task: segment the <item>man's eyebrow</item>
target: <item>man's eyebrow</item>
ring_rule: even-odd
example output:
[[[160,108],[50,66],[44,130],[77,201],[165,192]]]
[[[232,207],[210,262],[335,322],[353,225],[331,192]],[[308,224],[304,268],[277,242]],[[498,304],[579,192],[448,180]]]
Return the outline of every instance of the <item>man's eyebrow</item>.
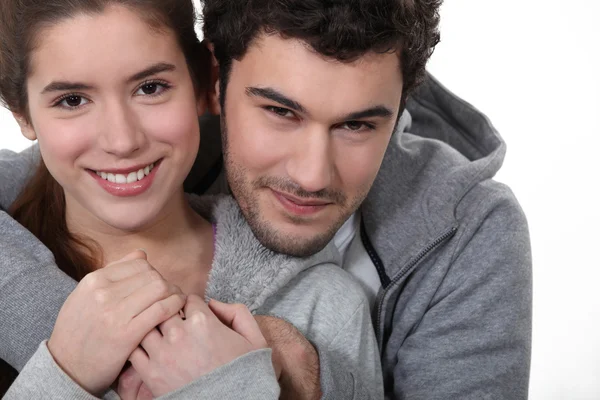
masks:
[[[276,90],[272,88],[268,88],[246,87],[246,93],[250,96],[262,97],[278,103],[288,108],[309,115],[308,111],[298,102],[289,98]],[[343,121],[357,120],[365,118],[381,117],[385,118],[389,118],[393,116],[393,112],[389,108],[382,105],[378,105],[361,111],[353,112],[339,119]]]
[[[309,114],[305,108],[299,103],[289,98],[276,90],[272,88],[268,88],[246,87],[246,94],[250,96],[261,97],[278,103],[285,107],[304,114]]]
[[[359,120],[365,118],[381,117],[385,118],[389,118],[393,116],[393,112],[388,108],[382,105],[378,105],[361,111],[351,113],[340,119],[346,121],[355,120]]]
[[[94,87],[85,83],[64,81],[54,81],[45,87],[41,93],[44,94],[51,92],[64,91],[73,91],[92,90]],[[142,80],[158,73],[174,71],[177,67],[175,65],[167,63],[157,63],[135,74],[127,79],[127,83],[130,83]]]
[[[170,72],[175,70],[176,66],[172,64],[168,63],[161,62],[153,65],[137,73],[130,77],[127,81],[129,83],[142,80],[156,74],[163,72]]]

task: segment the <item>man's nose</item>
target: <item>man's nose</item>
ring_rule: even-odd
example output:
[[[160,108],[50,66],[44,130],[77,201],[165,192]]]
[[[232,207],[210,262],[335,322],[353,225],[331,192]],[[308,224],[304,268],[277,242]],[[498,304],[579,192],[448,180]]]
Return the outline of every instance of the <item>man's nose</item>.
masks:
[[[288,176],[303,189],[308,192],[316,192],[330,187],[334,174],[334,168],[332,147],[330,134],[328,130],[323,128],[314,128],[300,134],[291,151],[291,155],[286,163]]]

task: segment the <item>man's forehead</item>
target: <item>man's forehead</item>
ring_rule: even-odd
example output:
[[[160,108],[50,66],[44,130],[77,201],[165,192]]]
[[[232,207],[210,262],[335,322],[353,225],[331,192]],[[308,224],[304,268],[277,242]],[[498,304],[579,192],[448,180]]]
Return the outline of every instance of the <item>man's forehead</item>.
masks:
[[[350,62],[344,62],[323,56],[315,52],[306,42],[296,39],[287,39],[277,35],[263,35],[256,40],[242,59],[233,68],[235,75],[240,74],[242,79],[234,79],[229,83],[245,85],[240,89],[246,91],[250,88],[260,88],[273,89],[309,109],[324,107],[329,111],[341,113],[357,111],[382,104],[390,108],[398,108],[402,89],[402,77],[399,65],[399,58],[396,53],[369,53]]]
[[[254,52],[265,54],[277,53],[283,50],[295,50],[299,53],[305,52],[328,63],[343,65],[366,64],[370,65],[380,63],[384,55],[395,55],[396,58],[390,57],[396,62],[398,70],[398,74],[401,74],[400,62],[400,49],[391,49],[387,51],[382,51],[378,49],[368,50],[363,53],[351,58],[339,59],[334,56],[325,55],[320,53],[307,41],[299,38],[289,37],[277,32],[270,33],[261,33],[249,43],[247,53]],[[280,53],[281,57],[286,55]]]

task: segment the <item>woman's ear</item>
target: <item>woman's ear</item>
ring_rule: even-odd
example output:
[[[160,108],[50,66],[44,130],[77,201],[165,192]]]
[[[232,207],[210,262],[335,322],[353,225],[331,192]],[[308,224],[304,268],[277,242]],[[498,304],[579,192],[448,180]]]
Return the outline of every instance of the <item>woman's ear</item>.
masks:
[[[33,127],[26,117],[20,114],[14,113],[13,112],[13,116],[17,122],[20,128],[22,135],[26,138],[32,141],[36,140],[37,136]]]
[[[207,102],[208,109],[211,114],[215,115],[219,115],[221,112],[219,97],[220,99],[220,88],[219,69],[219,65],[217,60],[214,54],[214,45],[208,41],[206,44],[211,54],[211,79],[209,87],[206,94]]]

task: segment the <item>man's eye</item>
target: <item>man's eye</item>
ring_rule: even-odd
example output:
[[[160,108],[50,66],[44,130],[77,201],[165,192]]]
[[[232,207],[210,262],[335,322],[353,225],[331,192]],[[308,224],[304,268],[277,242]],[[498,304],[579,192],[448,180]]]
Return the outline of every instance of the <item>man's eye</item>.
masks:
[[[357,121],[348,121],[341,125],[342,128],[345,129],[352,131],[354,131],[373,130],[375,127],[371,124],[365,122]]]
[[[270,106],[268,106],[267,109],[268,110],[282,117],[290,117],[293,115],[291,111],[285,108]]]

